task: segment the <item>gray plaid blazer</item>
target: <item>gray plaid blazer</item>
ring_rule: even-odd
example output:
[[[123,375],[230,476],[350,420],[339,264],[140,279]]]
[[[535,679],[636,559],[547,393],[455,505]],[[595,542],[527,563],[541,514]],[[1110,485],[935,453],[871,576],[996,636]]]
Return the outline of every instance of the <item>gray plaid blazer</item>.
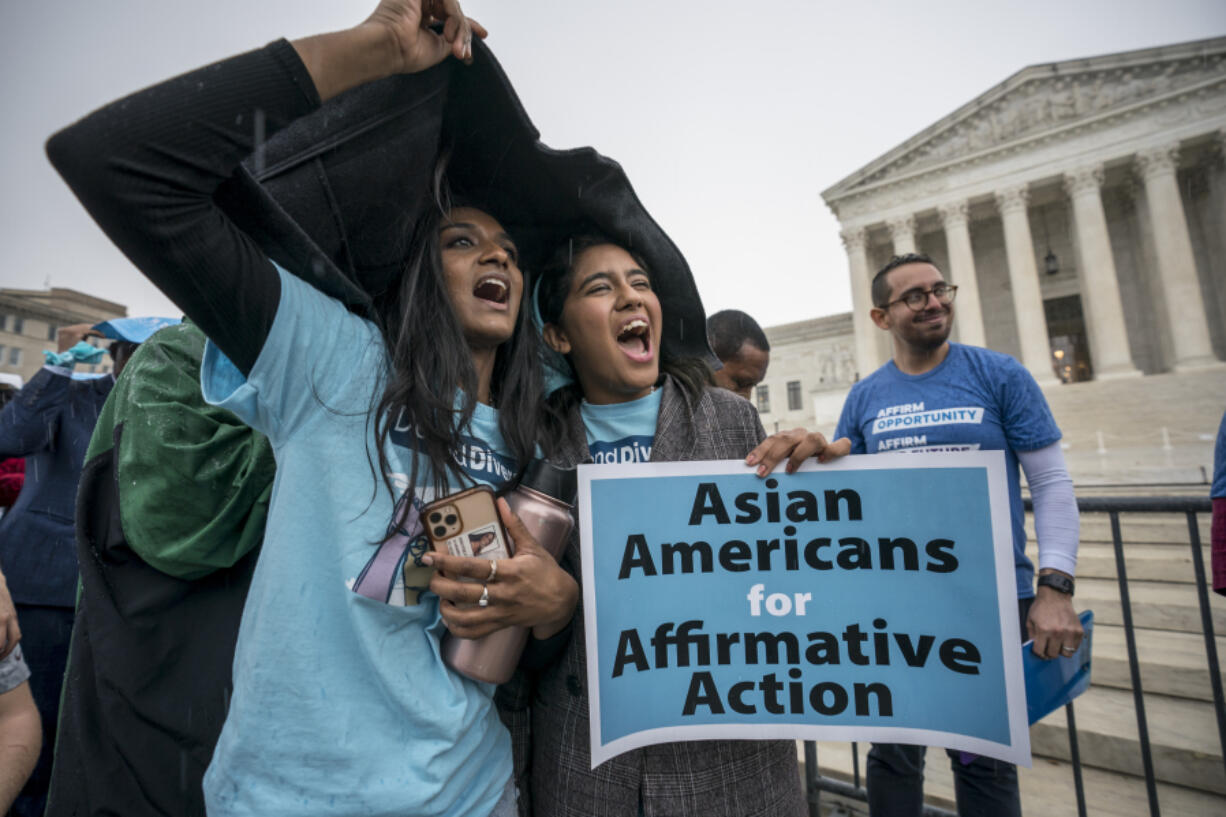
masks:
[[[582,599],[561,656],[535,678],[535,687],[522,675],[498,692],[503,719],[512,730],[521,800],[521,814],[542,817],[637,817],[640,801],[646,817],[783,817],[806,814],[793,741],[702,741],[661,744],[627,752],[591,770]],[[680,461],[742,458],[766,436],[757,413],[747,401],[726,390],[707,388],[695,404],[688,399],[680,385],[666,375],[651,461]],[[590,460],[583,424],[577,410],[569,426],[571,435],[556,460],[567,467]],[[574,576],[581,576],[579,542],[575,535],[560,563]]]

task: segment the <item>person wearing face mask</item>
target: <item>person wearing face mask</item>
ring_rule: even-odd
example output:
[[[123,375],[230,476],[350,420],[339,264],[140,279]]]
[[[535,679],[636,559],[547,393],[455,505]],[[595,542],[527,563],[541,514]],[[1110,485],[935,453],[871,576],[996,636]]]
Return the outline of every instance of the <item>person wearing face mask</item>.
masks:
[[[77,362],[98,363],[106,353],[84,339],[100,334],[86,323],[61,328],[57,334],[57,351],[43,352],[49,361],[0,412],[0,460],[25,457],[25,478],[16,500],[0,521],[0,562],[26,636],[24,658],[30,672],[29,688],[41,714],[44,732],[38,764],[12,805],[15,815],[42,815],[49,781],[61,684],[70,641],[78,571],[73,535],[74,505],[85,452],[101,407],[116,381],[111,374],[91,375],[72,371]],[[123,362],[115,360],[116,374]]]

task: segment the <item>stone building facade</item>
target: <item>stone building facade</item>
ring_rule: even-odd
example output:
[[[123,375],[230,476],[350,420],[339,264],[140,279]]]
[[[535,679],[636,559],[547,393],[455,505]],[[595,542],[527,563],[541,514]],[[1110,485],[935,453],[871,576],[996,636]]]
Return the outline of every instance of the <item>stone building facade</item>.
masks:
[[[869,319],[871,277],[894,253],[926,252],[958,287],[954,339],[1013,354],[1044,385],[1222,366],[1226,351],[1226,43],[1226,37],[1025,68],[821,193],[837,217],[848,256],[853,299],[852,332],[858,377],[870,373],[890,357],[889,337]]]
[[[0,372],[18,374],[27,382],[44,364],[42,350],[56,350],[56,332],[59,327],[82,323],[94,324],[108,319],[127,316],[127,307],[68,288],[52,288],[48,290],[0,289]],[[110,357],[106,357],[99,365],[78,367],[82,371],[104,372],[111,369]]]
[[[890,255],[914,250],[927,251],[959,286],[956,338],[1016,355],[1041,382],[1127,376],[1213,365],[1226,355],[1226,173],[1221,156],[1226,129],[1226,37],[1024,69],[822,193],[839,220],[850,261],[859,369],[868,373],[888,357],[884,336],[868,320],[870,276]]]
[[[852,319],[850,312],[770,327],[764,329],[771,346],[771,358],[765,379],[756,387],[755,400],[764,426],[769,433],[800,426],[828,433],[833,431],[845,396],[857,375]]]

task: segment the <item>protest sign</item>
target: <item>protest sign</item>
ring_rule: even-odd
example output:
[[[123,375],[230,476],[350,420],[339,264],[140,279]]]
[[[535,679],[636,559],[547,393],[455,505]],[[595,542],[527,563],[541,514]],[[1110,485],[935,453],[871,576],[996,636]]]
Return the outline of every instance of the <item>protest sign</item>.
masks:
[[[928,454],[882,454],[844,458],[828,465],[806,464],[799,473],[759,479],[739,461],[579,466],[580,520],[593,766],[632,748],[661,742],[723,738],[885,741],[943,746],[1030,765],[1006,476],[1001,451]]]

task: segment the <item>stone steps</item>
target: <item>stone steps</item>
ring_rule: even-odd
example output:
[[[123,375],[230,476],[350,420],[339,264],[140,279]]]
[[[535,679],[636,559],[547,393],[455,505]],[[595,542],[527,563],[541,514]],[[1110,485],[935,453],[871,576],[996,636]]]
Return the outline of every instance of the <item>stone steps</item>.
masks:
[[[1075,483],[1075,489],[1078,496],[1112,497],[1130,497],[1207,496],[1210,485],[1203,480],[1195,480],[1187,483],[1171,483],[1149,484],[1134,483],[1122,484],[1095,484]]]
[[[1192,583],[1195,578],[1191,549],[1186,542],[1180,545],[1126,544],[1124,548],[1125,563],[1129,580],[1143,580],[1159,582]],[[1076,572],[1078,579],[1105,579],[1114,581],[1117,575],[1117,567],[1114,547],[1110,544],[1088,544],[1083,542],[1079,548]],[[1210,563],[1210,549],[1207,538],[1202,546],[1202,563],[1207,575]]]
[[[1194,373],[1173,373],[1153,375],[1138,380],[1096,381],[1044,388],[1044,393],[1063,434],[1066,461],[1079,489],[1090,484],[1148,483],[1200,483],[1204,488],[1187,493],[1205,496],[1212,467],[1212,445],[1223,410],[1222,395],[1226,393],[1226,372],[1220,369]]]
[[[1024,814],[1034,817],[1077,817],[1074,783],[1071,768],[1067,763],[1036,756],[1032,769],[1019,768],[1019,783]],[[1147,817],[1150,813],[1143,779],[1087,766],[1082,771],[1088,813],[1094,817]],[[1163,817],[1204,817],[1226,814],[1226,797],[1211,793],[1159,782],[1157,788],[1160,808]],[[930,750],[926,769],[925,792],[928,804],[954,810],[954,786],[948,760],[941,750]],[[851,744],[831,743],[818,743],[818,764],[822,774],[850,783],[853,779]],[[865,803],[835,797],[822,792],[823,807],[837,800],[847,814],[867,815]],[[862,786],[868,744],[859,744],[859,762]]]
[[[1136,544],[1156,544],[1189,547],[1190,537],[1186,517],[1181,514],[1156,514],[1120,513],[1121,538],[1127,547]],[[1098,512],[1090,513],[1081,513],[1080,522],[1080,544],[1113,544],[1113,538],[1108,514]],[[1033,559],[1037,554],[1032,514],[1026,515],[1026,526],[1028,553]],[[1201,542],[1206,545],[1209,541],[1211,521],[1209,514],[1198,514],[1198,527]],[[1209,495],[1205,486],[1203,496]],[[1080,495],[1094,495],[1087,492]]]
[[[1128,544],[1163,544],[1188,546],[1190,538],[1186,517],[1180,514],[1152,514],[1120,513],[1121,540]],[[1081,518],[1081,543],[1113,543],[1113,538],[1108,513],[1082,513]],[[1197,516],[1201,543],[1208,543],[1211,522],[1208,514],[1201,514]],[[1028,533],[1028,541],[1033,542],[1033,525]],[[1205,496],[1209,495],[1206,488]]]
[[[1203,804],[1215,799],[1222,811],[1204,812],[1226,814],[1226,777],[1213,707],[1209,702],[1165,695],[1146,694],[1144,699],[1155,777],[1166,788],[1180,789],[1170,797]],[[1144,801],[1143,767],[1133,694],[1128,689],[1113,689],[1098,682],[1075,703],[1081,761],[1086,772],[1116,778],[1112,786],[1136,789]],[[1031,747],[1038,775],[1049,767],[1062,769],[1066,786],[1071,779],[1070,758],[1066,713],[1059,709],[1031,728]],[[930,753],[929,778],[926,793],[930,803],[947,807],[953,802],[952,778],[940,754]],[[823,744],[828,750],[824,756],[819,746],[819,764],[825,772],[850,781],[850,753],[846,744]],[[830,761],[831,751],[835,757],[845,752],[845,761]]]
[[[1163,695],[1212,702],[1212,695],[1204,638],[1201,634],[1141,629],[1135,631],[1142,688],[1147,695]],[[1123,627],[1096,623],[1093,636],[1092,663],[1092,681],[1094,685],[1127,690],[1133,689]],[[1215,639],[1219,660],[1226,655],[1226,637],[1218,635]]]
[[[1197,373],[1171,373],[1152,375],[1141,380],[1092,381],[1044,388],[1044,394],[1067,441],[1076,446],[1082,444],[1097,450],[1097,432],[1102,431],[1106,448],[1149,448],[1165,451],[1161,428],[1167,428],[1169,444],[1174,448],[1206,442],[1211,444],[1222,415],[1222,396],[1226,391],[1226,372],[1216,369]]]
[[[1198,598],[1195,587],[1191,584],[1137,580],[1129,576],[1129,587],[1133,624],[1137,628],[1195,633],[1203,632]],[[1115,579],[1082,578],[1077,582],[1075,605],[1079,610],[1089,609],[1094,611],[1096,622],[1111,625],[1123,625],[1123,618],[1118,585]],[[1217,596],[1210,601],[1211,620],[1215,633],[1226,633],[1226,599]]]
[[[1226,796],[1226,776],[1212,703],[1159,695],[1145,695],[1145,705],[1155,776],[1159,781]],[[1144,774],[1137,727],[1134,697],[1131,692],[1095,685],[1075,702],[1080,754],[1084,765],[1138,777]],[[1033,755],[1062,760],[1069,760],[1067,723],[1064,711],[1056,711],[1030,729]]]

